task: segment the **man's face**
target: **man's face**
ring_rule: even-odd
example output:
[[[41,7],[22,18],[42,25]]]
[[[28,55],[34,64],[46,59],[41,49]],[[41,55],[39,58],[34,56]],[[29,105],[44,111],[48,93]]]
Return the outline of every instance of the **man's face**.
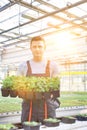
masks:
[[[43,41],[32,41],[32,43],[30,47],[31,50],[34,57],[39,58],[43,56],[45,50],[45,46]]]

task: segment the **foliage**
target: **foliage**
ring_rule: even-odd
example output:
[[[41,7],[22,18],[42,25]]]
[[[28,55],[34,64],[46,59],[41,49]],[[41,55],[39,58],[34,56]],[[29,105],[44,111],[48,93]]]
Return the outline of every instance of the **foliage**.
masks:
[[[39,123],[34,121],[28,122],[30,121],[27,121],[22,124],[29,126],[34,126],[41,125],[40,121]]]
[[[61,121],[55,118],[48,118],[43,120],[46,122],[49,122],[54,123],[59,122]]]
[[[15,128],[15,126],[11,124],[0,124],[0,130],[10,130]]]
[[[6,113],[10,112],[21,111],[21,107],[22,99],[17,97],[18,98],[12,98],[9,96],[6,98],[1,96],[1,92],[0,94],[0,113],[3,113],[8,112]]]
[[[71,116],[66,116],[63,118],[72,119],[77,119],[75,117]]]
[[[13,85],[13,81],[14,77],[12,76],[10,77],[6,77],[2,82],[3,88],[8,88],[8,89],[12,87]]]
[[[60,103],[61,101],[60,107],[66,107],[79,106],[83,106],[87,105],[87,92],[73,92],[69,91],[67,92],[60,92],[60,99],[59,97]]]
[[[42,92],[54,90],[58,90],[60,85],[60,81],[58,77],[52,77],[54,78],[46,77],[32,77],[18,76],[10,76],[12,77],[8,77],[3,80],[3,87],[8,87],[12,89],[21,90],[28,91],[33,92],[31,91],[36,92]]]

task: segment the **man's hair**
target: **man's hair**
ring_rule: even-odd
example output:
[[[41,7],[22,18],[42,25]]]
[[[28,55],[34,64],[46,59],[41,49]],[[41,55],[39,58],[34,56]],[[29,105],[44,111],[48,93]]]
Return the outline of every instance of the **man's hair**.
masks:
[[[43,42],[45,46],[46,49],[46,46],[44,38],[43,38],[40,36],[35,36],[37,37],[33,37],[31,40],[30,45],[31,45],[33,41],[43,41]]]

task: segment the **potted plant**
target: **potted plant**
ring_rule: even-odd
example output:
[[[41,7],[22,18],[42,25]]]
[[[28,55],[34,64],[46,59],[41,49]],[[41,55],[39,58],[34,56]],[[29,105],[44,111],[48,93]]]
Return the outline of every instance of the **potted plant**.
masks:
[[[18,95],[18,94],[17,90],[13,89],[10,89],[9,95],[11,96],[9,97],[17,97]]]
[[[18,97],[21,98],[25,98],[26,94],[26,81],[27,83],[26,77],[22,76],[15,76],[14,79],[13,86],[12,90],[17,93]]]
[[[19,98],[28,99],[39,99],[43,98],[46,99],[51,97],[52,94],[54,98],[56,98],[60,96],[60,83],[59,78],[55,77],[52,78],[48,77],[44,78],[46,77],[33,77],[17,76],[10,76],[12,77],[7,77],[7,78],[3,80],[3,89],[6,88],[4,89],[9,90],[8,96],[10,92],[10,94],[11,98],[13,93],[14,94],[13,97],[16,97],[18,95]]]
[[[51,95],[52,95],[54,99],[55,99],[60,96],[60,81],[58,77],[49,78],[49,76],[46,80],[47,87],[46,88],[44,93],[44,97],[47,98],[51,97]]]
[[[23,123],[23,126],[24,130],[40,130],[41,123],[39,122],[32,121],[30,122],[27,121]]]
[[[82,121],[87,121],[87,114],[80,114],[76,116],[77,120]]]
[[[9,124],[0,124],[0,130],[17,130],[17,127],[13,126],[15,125]]]
[[[6,97],[9,96],[11,87],[13,86],[13,77],[6,77],[2,82],[2,86],[1,90],[2,96]]]
[[[57,97],[61,96],[59,94],[59,88],[60,90],[59,86],[60,82],[59,84],[59,79],[55,77],[53,78],[46,77],[48,78],[42,77],[20,77],[16,80],[15,87],[17,88],[18,92],[18,97],[23,98],[30,99],[34,99],[32,98],[37,99],[46,98],[44,99],[50,98],[51,94],[52,94],[52,90],[54,90],[53,94],[55,98],[56,97]]]
[[[47,118],[46,120],[45,118],[43,122],[45,123],[43,124],[49,127],[54,127],[59,126],[60,120],[55,118]]]
[[[64,123],[70,124],[75,123],[76,119],[75,117],[69,116],[65,116],[67,117],[62,117],[62,120],[60,120]]]

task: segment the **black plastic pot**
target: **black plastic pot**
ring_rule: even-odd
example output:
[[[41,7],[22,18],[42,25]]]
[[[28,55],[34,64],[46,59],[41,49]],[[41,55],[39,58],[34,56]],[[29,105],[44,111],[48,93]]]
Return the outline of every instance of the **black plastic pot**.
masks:
[[[17,97],[18,94],[16,90],[10,90],[10,94],[9,92],[10,96],[11,97]]]
[[[40,127],[41,123],[38,123],[38,124],[34,126],[28,125],[23,124],[23,126],[24,130],[40,130]]]
[[[23,126],[24,130],[40,130],[40,126],[24,126],[24,128]]]
[[[50,127],[55,127],[59,126],[61,120],[53,121],[55,122],[51,121],[53,122],[45,120],[44,119],[43,123],[45,126]]]
[[[58,90],[46,92],[31,92],[22,90],[18,90],[18,97],[21,98],[29,100],[34,99],[43,99],[41,98],[47,99],[51,98],[51,96],[52,94],[54,99],[55,99],[60,96],[60,91]]]
[[[77,120],[82,121],[87,121],[87,116],[83,115],[78,115],[76,116]]]
[[[1,88],[1,93],[3,97],[8,97],[10,92],[10,90],[5,88]]]
[[[76,119],[77,118],[71,117],[62,117],[62,120],[60,120],[64,123],[70,124],[75,123]]]

